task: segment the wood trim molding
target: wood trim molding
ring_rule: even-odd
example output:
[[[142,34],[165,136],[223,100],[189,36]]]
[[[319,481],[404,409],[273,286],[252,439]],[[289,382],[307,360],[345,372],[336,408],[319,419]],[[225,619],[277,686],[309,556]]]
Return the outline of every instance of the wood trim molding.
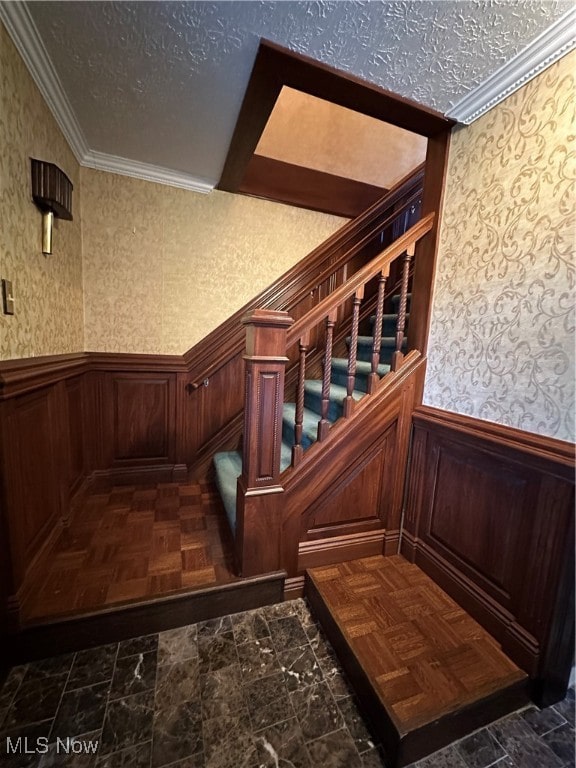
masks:
[[[489,443],[503,452],[509,449],[521,452],[536,461],[554,462],[557,471],[567,478],[573,478],[576,455],[576,445],[568,442],[528,432],[511,427],[424,405],[422,405],[414,410],[413,418],[414,424],[433,425],[435,430],[449,434],[456,430],[462,435],[467,437],[477,445],[479,441],[483,443]]]
[[[0,401],[30,392],[40,387],[52,385],[65,379],[84,373],[88,370],[89,358],[89,353],[74,353],[74,354],[46,356],[0,361]]]
[[[371,206],[389,191],[384,188],[313,169],[254,154],[250,160],[238,192],[342,217],[354,218]]]
[[[238,191],[246,170],[279,94],[284,85],[408,130],[429,137],[450,130],[455,122],[439,113],[352,75],[266,40],[261,40],[249,83],[243,101],[218,188],[230,192]]]
[[[385,546],[386,532],[382,529],[378,530],[349,534],[336,537],[300,542],[298,550],[298,572],[302,573],[307,569],[350,560],[382,554]]]

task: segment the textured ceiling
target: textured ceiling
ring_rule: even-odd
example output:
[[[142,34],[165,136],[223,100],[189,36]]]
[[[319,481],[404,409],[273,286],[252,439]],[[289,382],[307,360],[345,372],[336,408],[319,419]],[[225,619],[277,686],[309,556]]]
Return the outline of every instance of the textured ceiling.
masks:
[[[257,2],[235,0],[225,2],[32,2],[27,5],[90,149],[170,169],[212,182],[218,180],[261,36],[349,72],[443,112],[510,59],[572,7],[572,0],[411,0],[356,2]]]

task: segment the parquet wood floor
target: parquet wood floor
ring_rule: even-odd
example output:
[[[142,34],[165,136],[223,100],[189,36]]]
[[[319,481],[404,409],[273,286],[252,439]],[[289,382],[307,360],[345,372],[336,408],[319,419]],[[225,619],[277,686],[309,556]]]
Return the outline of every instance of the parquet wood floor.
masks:
[[[308,594],[313,608],[317,611],[330,639],[343,655],[354,660],[348,666],[352,679],[358,662],[395,731],[398,742],[411,733],[482,700],[488,700],[498,692],[523,685],[527,675],[504,654],[496,641],[420,569],[400,556],[385,557],[377,556],[308,570]]]
[[[134,599],[145,599],[184,590],[227,583],[236,579],[233,570],[233,542],[219,497],[213,486],[198,483],[186,484],[165,483],[146,486],[116,487],[107,492],[90,496],[83,507],[77,511],[70,526],[64,530],[49,553],[45,554],[23,602],[22,613],[24,620],[53,617],[71,613],[91,611]]]

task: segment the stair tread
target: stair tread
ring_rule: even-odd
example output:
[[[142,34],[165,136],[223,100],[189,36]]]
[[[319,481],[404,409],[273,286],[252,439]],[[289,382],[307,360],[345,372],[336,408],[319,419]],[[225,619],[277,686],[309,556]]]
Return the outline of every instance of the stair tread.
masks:
[[[379,736],[393,764],[411,762],[442,746],[436,739],[452,740],[455,734],[447,724],[456,722],[463,735],[478,727],[478,717],[484,717],[483,724],[521,706],[527,694],[527,674],[505,655],[496,641],[422,570],[399,555],[377,556],[307,570],[307,595],[312,609],[337,652],[352,684],[366,685],[363,681],[367,678],[374,693],[371,708],[387,716],[378,716]],[[348,608],[352,603],[357,609],[350,618]],[[374,654],[374,648],[389,649],[384,653]],[[360,628],[358,615],[364,617]],[[495,706],[495,699],[501,693],[501,698]]]

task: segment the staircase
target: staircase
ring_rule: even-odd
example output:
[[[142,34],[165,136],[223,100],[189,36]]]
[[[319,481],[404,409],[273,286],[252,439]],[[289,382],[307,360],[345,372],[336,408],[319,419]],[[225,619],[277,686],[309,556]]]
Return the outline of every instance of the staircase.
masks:
[[[285,570],[290,580],[298,582],[338,655],[391,768],[400,768],[526,703],[527,675],[506,657],[496,641],[422,571],[399,555],[404,475],[407,464],[412,410],[423,388],[424,359],[407,327],[419,323],[418,284],[412,264],[418,242],[432,230],[435,215],[430,213],[412,226],[403,212],[405,227],[394,227],[392,242],[295,321],[285,312],[258,310],[243,320],[246,327],[244,436],[242,451],[220,451],[214,457],[215,479],[236,544],[237,564],[243,575],[276,568]]]
[[[380,349],[376,371],[378,377],[382,378],[391,371],[393,356],[396,350],[396,332],[398,325],[401,294],[394,294],[390,301],[392,311],[383,314],[380,324],[380,334],[375,334],[376,315],[369,316],[373,335],[357,337],[355,350],[356,366],[352,396],[357,403],[368,394],[370,377],[373,371],[373,351],[376,343]],[[237,483],[242,471],[242,456],[240,451],[218,452],[214,457],[215,479],[232,532],[236,531],[236,511]],[[343,416],[348,390],[348,383],[352,337],[347,335],[345,342],[348,352],[347,357],[332,357],[327,415],[329,423],[334,424]],[[304,380],[304,405],[302,415],[301,445],[304,452],[318,440],[318,424],[322,416],[322,399],[323,381],[319,377]],[[297,403],[287,401],[283,406],[280,463],[280,474],[289,468],[292,460],[292,448],[297,441],[296,430],[296,419]],[[406,305],[408,311],[411,297],[409,292],[406,297]],[[405,315],[405,330],[407,330],[409,311]],[[406,351],[406,337],[402,343],[402,351]]]

